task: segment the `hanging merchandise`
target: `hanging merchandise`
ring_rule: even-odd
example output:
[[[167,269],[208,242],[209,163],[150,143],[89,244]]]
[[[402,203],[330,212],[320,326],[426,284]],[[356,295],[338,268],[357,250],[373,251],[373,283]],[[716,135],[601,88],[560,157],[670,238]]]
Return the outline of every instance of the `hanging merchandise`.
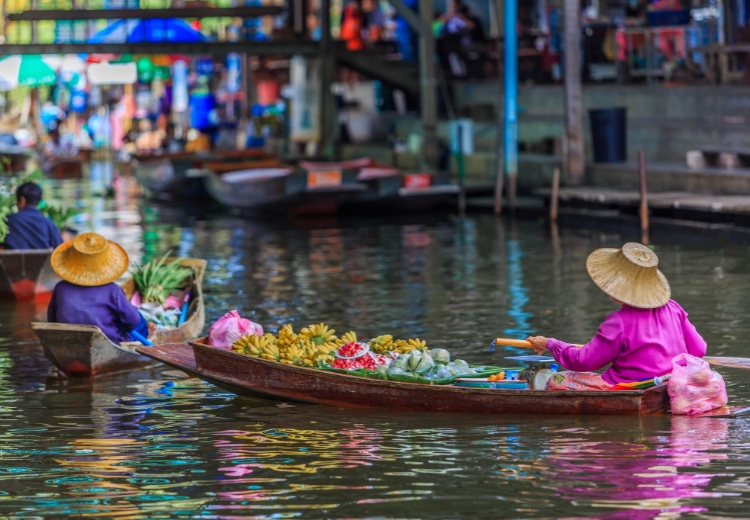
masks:
[[[85,113],[87,105],[86,100],[86,92],[83,90],[72,90],[69,105],[69,109],[74,112],[79,113]]]
[[[172,107],[174,111],[179,113],[188,110],[188,68],[185,61],[179,60],[174,63],[172,69],[172,80],[173,90]]]
[[[226,89],[228,93],[238,93],[241,88],[241,56],[237,53],[228,53],[226,62],[227,74],[227,82]]]
[[[196,61],[195,68],[197,74],[203,76],[211,76],[214,71],[214,63],[213,59],[200,59]]]
[[[204,130],[211,126],[210,115],[214,107],[214,101],[212,95],[205,93],[193,93],[190,97],[190,103],[191,127],[200,130]]]
[[[136,64],[138,75],[138,80],[143,83],[147,83],[151,82],[154,78],[154,66],[150,59],[146,57],[141,57]]]

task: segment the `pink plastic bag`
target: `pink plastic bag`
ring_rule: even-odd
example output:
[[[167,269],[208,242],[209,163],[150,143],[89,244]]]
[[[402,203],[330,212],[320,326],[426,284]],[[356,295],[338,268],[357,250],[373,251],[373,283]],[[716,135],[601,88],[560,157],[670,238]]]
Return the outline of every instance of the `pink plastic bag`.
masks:
[[[720,374],[712,370],[707,362],[689,354],[684,353],[672,358],[673,370],[668,383],[668,391],[671,402],[672,413],[676,415],[694,415],[709,411],[726,405],[728,401],[724,380]]]
[[[208,340],[208,345],[224,350],[231,350],[233,344],[242,337],[246,335],[253,334],[263,336],[263,329],[260,325],[241,317],[236,310],[232,310],[214,323],[209,329]]]

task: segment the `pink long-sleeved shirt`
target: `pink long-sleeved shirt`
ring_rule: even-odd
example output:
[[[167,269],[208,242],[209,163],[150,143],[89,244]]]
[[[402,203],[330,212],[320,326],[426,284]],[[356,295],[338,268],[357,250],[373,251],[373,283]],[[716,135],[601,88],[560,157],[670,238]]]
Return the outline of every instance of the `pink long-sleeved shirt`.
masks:
[[[655,309],[641,309],[623,305],[621,309],[610,314],[600,327],[596,336],[581,349],[552,338],[548,340],[547,347],[559,363],[568,370],[581,371],[599,370],[611,362],[610,368],[601,375],[610,384],[643,380],[670,373],[672,369],[671,360],[679,354],[686,352],[697,357],[702,357],[706,354],[707,344],[689,321],[687,314],[677,302],[670,300],[666,305]]]

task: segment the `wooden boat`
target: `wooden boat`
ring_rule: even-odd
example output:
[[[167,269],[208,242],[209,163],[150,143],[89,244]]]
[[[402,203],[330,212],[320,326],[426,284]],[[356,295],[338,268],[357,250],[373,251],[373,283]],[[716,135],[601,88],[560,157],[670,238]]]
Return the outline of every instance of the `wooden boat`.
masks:
[[[179,152],[179,153],[155,155],[136,155],[133,162],[135,175],[140,184],[147,190],[147,194],[153,198],[164,200],[185,199],[196,198],[205,196],[205,191],[202,180],[203,172],[203,164],[208,160],[217,160],[215,156],[208,154],[202,154]]]
[[[220,176],[210,171],[204,179],[207,191],[215,200],[244,214],[254,216],[271,214],[306,215],[334,214],[346,198],[364,192],[367,188],[364,184],[357,182],[356,171],[350,170],[296,172],[291,168],[271,168],[264,169],[237,171]]]
[[[84,161],[77,157],[71,157],[69,158],[56,158],[45,162],[43,169],[45,177],[52,179],[80,179],[83,175],[83,167]]]
[[[33,323],[32,327],[41,342],[46,357],[61,371],[71,377],[91,377],[145,366],[154,362],[150,358],[142,355],[135,351],[135,346],[142,346],[138,343],[121,345],[112,343],[97,326],[48,323]],[[205,325],[204,307],[202,295],[202,282],[206,264],[205,260],[195,259],[184,259],[183,265],[192,268],[194,272],[188,316],[184,324],[174,329],[156,332],[149,336],[149,340],[156,345],[184,341],[198,336]],[[135,282],[131,279],[121,284],[127,297],[131,297],[135,289]]]
[[[35,250],[10,250],[0,251],[0,298],[19,301],[48,300],[55,285],[61,280],[52,270],[50,263],[51,249]]]
[[[365,212],[376,212],[380,214],[398,214],[432,210],[439,205],[455,205],[459,187],[450,183],[448,174],[410,173],[402,173],[392,168],[372,167],[367,167],[359,170],[357,180],[367,186],[367,191],[355,198],[344,203],[341,208],[342,212],[360,213]]]
[[[289,167],[274,158],[269,158],[267,159],[261,159],[254,161],[230,162],[206,162],[205,167],[206,169],[218,174],[256,169],[281,168]]]
[[[151,348],[138,348],[139,352],[240,395],[323,404],[341,407],[370,407],[401,411],[424,412],[495,414],[577,414],[644,415],[665,413],[669,408],[669,398],[665,386],[655,387],[646,390],[618,391],[559,392],[522,390],[502,390],[405,383],[357,377],[344,374],[287,365],[221,350],[207,346],[204,338],[185,344],[174,344]]]

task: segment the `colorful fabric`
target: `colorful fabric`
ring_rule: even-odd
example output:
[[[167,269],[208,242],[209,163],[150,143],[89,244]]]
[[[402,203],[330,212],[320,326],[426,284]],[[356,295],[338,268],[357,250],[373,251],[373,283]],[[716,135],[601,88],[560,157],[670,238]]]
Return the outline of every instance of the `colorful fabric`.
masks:
[[[598,370],[611,363],[611,367],[601,376],[611,385],[621,382],[639,381],[672,372],[671,360],[679,354],[688,353],[697,357],[704,357],[707,347],[706,343],[689,321],[687,313],[675,301],[671,301],[657,309],[641,309],[623,305],[621,309],[609,315],[591,342],[580,349],[555,339],[550,339],[546,345],[557,361],[566,369],[584,372]]]
[[[138,309],[129,302],[120,286],[114,283],[91,287],[80,286],[64,281],[60,281],[55,288],[48,309],[48,321],[52,323],[60,323],[98,326],[109,339],[116,343],[131,341],[128,331],[137,330],[142,332],[144,320]]]
[[[27,249],[54,249],[63,242],[59,229],[50,219],[46,217],[35,207],[27,206],[22,210],[7,217],[9,232],[5,240],[5,248],[18,250]]]
[[[582,372],[566,371],[554,375],[548,382],[547,390],[554,391],[595,391],[608,390],[613,386],[605,381],[600,374],[591,372]]]

